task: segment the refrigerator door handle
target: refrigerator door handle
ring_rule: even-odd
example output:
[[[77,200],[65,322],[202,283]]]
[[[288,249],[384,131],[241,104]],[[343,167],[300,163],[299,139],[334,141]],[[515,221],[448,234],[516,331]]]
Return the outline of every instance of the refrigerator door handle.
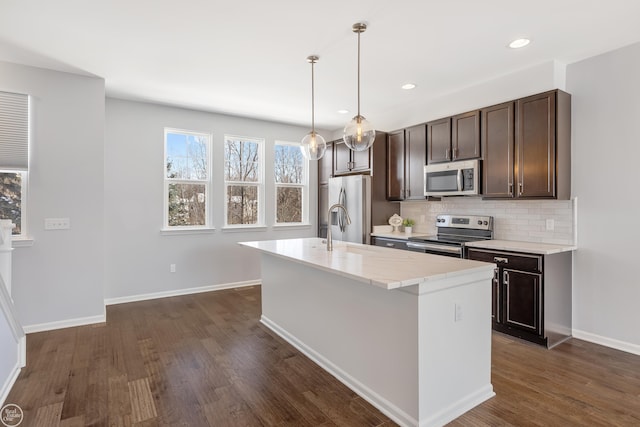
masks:
[[[345,225],[346,219],[345,215],[344,210],[340,209],[338,211],[338,219],[339,227],[341,232],[344,232],[346,227]],[[339,199],[339,203],[346,207],[346,192],[343,187],[342,189],[341,187]]]

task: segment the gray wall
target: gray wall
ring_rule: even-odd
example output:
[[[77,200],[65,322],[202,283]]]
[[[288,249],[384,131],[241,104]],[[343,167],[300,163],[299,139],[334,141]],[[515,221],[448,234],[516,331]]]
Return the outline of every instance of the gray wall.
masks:
[[[236,244],[240,241],[306,237],[316,235],[317,162],[310,162],[310,225],[290,228],[274,228],[275,202],[273,179],[273,145],[276,140],[298,142],[310,129],[203,112],[108,98],[106,104],[105,191],[106,235],[106,279],[105,298],[112,299],[162,292],[178,292],[185,289],[250,281],[260,279],[259,262],[256,254]],[[213,137],[213,182],[212,195],[215,233],[182,235],[160,235],[163,219],[163,174],[164,126],[210,133]],[[265,216],[267,228],[259,230],[222,230],[224,219],[223,153],[225,134],[265,138],[265,194]],[[170,273],[169,264],[176,264],[176,273]]]
[[[640,200],[636,187],[640,149],[640,43],[567,66],[567,90],[572,93],[573,143],[573,194],[578,197],[578,213],[577,236],[579,249],[574,256],[574,326],[578,336],[615,344],[615,340],[636,345],[630,349],[640,353],[640,284],[637,273],[640,233],[637,222],[640,217]]]
[[[0,61],[0,90],[32,95],[32,118],[28,204],[27,215],[28,233],[34,240],[33,246],[17,248],[13,253],[13,275],[12,294],[21,323],[25,326],[98,316],[103,316],[104,257],[104,80],[7,63]],[[71,224],[70,230],[44,231],[44,219],[48,217],[69,217]]]

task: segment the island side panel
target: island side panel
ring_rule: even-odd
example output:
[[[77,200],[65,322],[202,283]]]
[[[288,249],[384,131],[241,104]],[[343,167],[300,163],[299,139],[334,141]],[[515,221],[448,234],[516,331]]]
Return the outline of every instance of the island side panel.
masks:
[[[451,421],[477,405],[495,395],[491,381],[491,271],[468,275],[468,283],[446,289],[442,291],[420,295],[419,311],[420,315],[419,347],[420,361],[420,406],[419,413],[420,425],[443,425]]]
[[[418,296],[395,290],[386,290],[338,275],[262,253],[262,314],[264,323],[300,349],[366,399],[402,425],[416,425],[418,413]]]

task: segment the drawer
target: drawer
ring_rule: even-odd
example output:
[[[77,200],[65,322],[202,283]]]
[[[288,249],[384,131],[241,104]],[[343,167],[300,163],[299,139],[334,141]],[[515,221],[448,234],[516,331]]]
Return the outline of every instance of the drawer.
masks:
[[[398,239],[394,239],[378,237],[374,237],[372,243],[377,246],[407,250],[406,241]]]
[[[475,249],[469,248],[467,254],[468,259],[494,263],[501,267],[516,270],[541,273],[543,268],[542,255],[526,254],[515,253],[499,251],[491,251],[480,249]]]

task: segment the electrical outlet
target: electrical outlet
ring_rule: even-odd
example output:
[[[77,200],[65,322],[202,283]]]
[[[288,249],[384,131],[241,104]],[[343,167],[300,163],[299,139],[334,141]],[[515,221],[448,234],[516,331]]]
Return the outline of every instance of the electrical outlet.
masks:
[[[461,304],[457,303],[455,303],[454,306],[454,310],[455,314],[454,319],[455,322],[459,322],[462,321],[463,316],[463,312]]]
[[[555,226],[554,221],[554,219],[546,219],[546,230],[549,231],[553,231]]]
[[[45,230],[61,230],[70,228],[70,218],[45,218]]]
[[[170,264],[170,273],[175,273],[176,271],[176,264]]]

